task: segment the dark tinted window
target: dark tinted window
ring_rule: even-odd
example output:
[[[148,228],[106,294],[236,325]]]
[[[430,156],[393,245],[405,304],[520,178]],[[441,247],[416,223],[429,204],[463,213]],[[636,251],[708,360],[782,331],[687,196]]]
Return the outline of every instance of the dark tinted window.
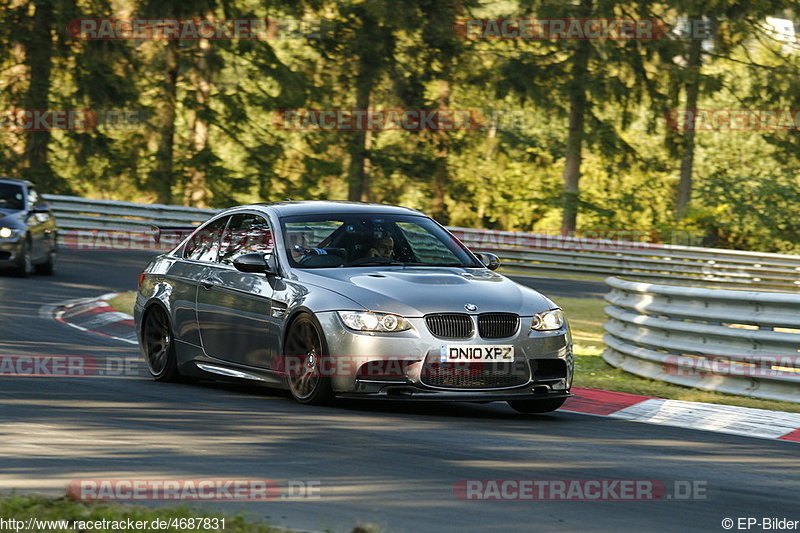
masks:
[[[220,243],[220,238],[230,217],[221,217],[200,229],[190,236],[184,248],[183,258],[201,261],[207,261],[211,262],[216,261]]]
[[[223,237],[220,249],[219,263],[232,264],[234,259],[243,254],[259,252],[264,253],[272,253],[274,246],[273,234],[267,220],[261,216],[254,214],[245,213],[232,215],[231,220]]]
[[[416,215],[343,214],[333,216],[327,215],[291,216],[282,219],[283,235],[291,265],[303,268],[348,267],[377,264],[403,266],[452,266],[479,267],[463,246],[430,218]]]
[[[0,209],[19,210],[24,209],[24,199],[22,186],[14,183],[0,183]]]

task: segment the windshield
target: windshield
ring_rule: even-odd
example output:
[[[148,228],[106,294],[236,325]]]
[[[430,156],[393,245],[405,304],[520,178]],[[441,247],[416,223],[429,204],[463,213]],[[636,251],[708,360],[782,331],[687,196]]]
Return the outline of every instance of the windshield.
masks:
[[[16,210],[20,210],[24,209],[24,203],[23,188],[19,185],[12,183],[4,183],[0,182],[0,209]]]
[[[302,268],[319,268],[373,266],[447,266],[480,267],[463,246],[432,220],[423,216],[410,215],[352,214],[295,216],[282,219],[282,229],[288,255],[292,266]]]

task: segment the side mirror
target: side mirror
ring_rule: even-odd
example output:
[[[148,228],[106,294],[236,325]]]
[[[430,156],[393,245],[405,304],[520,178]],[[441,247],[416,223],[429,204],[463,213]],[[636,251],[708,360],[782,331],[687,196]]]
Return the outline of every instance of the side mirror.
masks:
[[[475,254],[484,266],[491,270],[496,270],[500,264],[500,260],[498,256],[494,254],[486,252],[476,252]]]
[[[35,205],[31,210],[31,212],[36,213],[50,213],[51,211],[50,207],[47,205],[41,204],[39,205]]]
[[[276,272],[273,266],[268,263],[267,254],[263,253],[248,253],[237,257],[233,260],[233,264],[236,269],[242,272],[254,273],[275,274]]]

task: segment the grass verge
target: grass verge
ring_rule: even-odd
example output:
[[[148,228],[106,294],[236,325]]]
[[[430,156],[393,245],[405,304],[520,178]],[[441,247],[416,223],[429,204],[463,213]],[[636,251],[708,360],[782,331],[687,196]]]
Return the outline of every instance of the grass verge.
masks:
[[[133,310],[136,298],[136,293],[131,291],[118,294],[118,295],[108,301],[108,304],[116,311],[128,314],[132,316],[133,314]]]
[[[249,519],[242,515],[233,516],[205,511],[185,505],[158,507],[112,502],[84,502],[72,500],[68,497],[52,498],[39,495],[11,493],[0,495],[0,517],[7,521],[11,519],[24,522],[5,529],[12,531],[59,533],[92,532],[108,533],[120,531],[136,531],[178,533],[219,532],[230,533],[293,533],[291,529],[273,527],[265,523]],[[359,523],[349,533],[379,533],[382,528],[372,523]],[[28,529],[28,519],[34,519],[39,522],[37,526]]]
[[[186,506],[153,508],[137,505],[113,503],[78,502],[65,497],[54,499],[36,495],[18,495],[14,493],[0,497],[0,515],[5,519],[21,520],[26,522],[21,531],[75,532],[79,530],[79,522],[92,523],[86,530],[101,532],[120,531],[114,527],[116,521],[118,526],[130,521],[147,523],[145,528],[136,528],[141,531],[188,532],[196,533],[200,531],[223,531],[227,533],[284,533],[288,530],[273,528],[266,524],[250,521],[240,516],[232,517],[192,509]],[[209,522],[198,522],[204,527],[198,527],[195,520],[194,528],[180,527],[181,523],[176,523],[176,527],[153,527],[153,521],[166,521],[168,526],[172,519],[209,518]],[[27,529],[27,521],[30,517],[40,521],[39,527]],[[55,521],[50,524],[42,524],[41,521]],[[57,524],[61,520],[69,523]],[[105,526],[96,529],[95,525]],[[183,525],[190,525],[187,520]],[[105,520],[105,524],[99,523]]]

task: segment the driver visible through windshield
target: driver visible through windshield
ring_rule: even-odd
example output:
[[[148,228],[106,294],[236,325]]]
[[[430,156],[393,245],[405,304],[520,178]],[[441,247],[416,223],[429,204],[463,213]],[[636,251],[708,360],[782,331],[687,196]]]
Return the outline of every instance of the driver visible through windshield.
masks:
[[[432,220],[424,216],[406,215],[323,215],[287,217],[282,220],[283,234],[292,267],[314,268],[350,267],[384,265],[389,266],[447,266],[480,267],[460,243]]]

